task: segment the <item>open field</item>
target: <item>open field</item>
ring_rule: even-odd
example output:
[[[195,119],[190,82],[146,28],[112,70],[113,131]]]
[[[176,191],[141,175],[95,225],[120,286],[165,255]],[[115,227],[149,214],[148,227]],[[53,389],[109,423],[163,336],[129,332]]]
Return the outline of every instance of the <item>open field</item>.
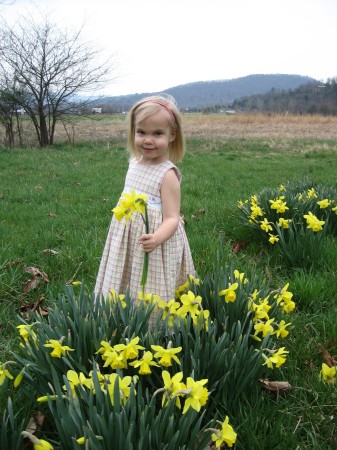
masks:
[[[317,376],[328,353],[334,362],[337,358],[336,338],[337,334],[337,238],[330,239],[325,262],[308,270],[297,268],[288,270],[263,247],[253,240],[237,215],[237,202],[268,188],[276,188],[281,184],[305,179],[313,183],[336,185],[337,163],[337,117],[249,115],[251,116],[189,115],[183,117],[188,149],[183,162],[179,166],[183,174],[182,191],[182,212],[196,267],[201,279],[211,272],[218,253],[221,238],[224,242],[223,264],[232,262],[237,269],[248,274],[261,273],[274,288],[288,283],[296,304],[296,311],[285,318],[291,325],[291,334],[281,343],[290,351],[285,365],[270,372],[269,379],[275,381],[288,381],[293,389],[283,393],[264,391],[258,383],[252,386],[251,396],[244,399],[230,411],[231,422],[238,434],[237,450],[335,450],[337,446],[337,398],[336,385],[322,383]],[[55,296],[75,279],[84,282],[90,292],[93,286],[113,208],[121,192],[127,167],[127,156],[125,151],[126,125],[123,116],[97,117],[83,118],[67,126],[68,136],[63,126],[58,127],[55,148],[46,149],[32,148],[0,149],[0,363],[10,358],[10,352],[18,346],[17,330],[18,316],[38,302],[38,306],[47,307],[50,293]],[[31,277],[26,267],[37,267],[48,276],[48,282],[42,279],[35,289],[25,290],[24,286]],[[235,244],[244,242],[245,246],[236,254],[233,249]],[[0,410],[4,410],[5,396],[0,391]],[[16,405],[22,411],[19,397]]]
[[[337,140],[337,117],[331,116],[310,116],[247,114],[239,114],[232,116],[221,114],[183,114],[183,122],[186,138],[223,139],[239,138],[248,139],[273,139],[292,140],[296,139]],[[59,121],[56,128],[55,143],[67,141],[71,143],[107,141],[111,139],[125,140],[127,127],[125,116],[121,115],[103,116],[94,116],[88,117],[75,117],[61,125]],[[30,126],[25,118],[22,124],[27,133],[26,142],[33,144],[34,136],[27,130]]]

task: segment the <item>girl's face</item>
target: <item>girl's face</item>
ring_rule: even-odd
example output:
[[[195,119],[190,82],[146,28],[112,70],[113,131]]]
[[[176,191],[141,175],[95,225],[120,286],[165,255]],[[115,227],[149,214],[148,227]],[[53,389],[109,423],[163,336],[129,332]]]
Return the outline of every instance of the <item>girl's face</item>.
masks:
[[[175,138],[175,133],[172,129],[169,122],[168,114],[165,110],[161,110],[136,123],[135,128],[135,147],[142,156],[141,161],[147,164],[158,164],[168,159],[168,151],[169,145]]]

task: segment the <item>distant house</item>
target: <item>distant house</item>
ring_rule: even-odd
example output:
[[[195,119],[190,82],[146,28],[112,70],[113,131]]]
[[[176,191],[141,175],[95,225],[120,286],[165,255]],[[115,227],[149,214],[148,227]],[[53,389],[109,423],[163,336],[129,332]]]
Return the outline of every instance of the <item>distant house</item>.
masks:
[[[101,114],[102,112],[102,108],[92,108],[92,114]]]
[[[16,112],[18,115],[25,115],[26,113],[25,109],[23,108],[19,109],[17,109]]]
[[[236,111],[234,110],[227,110],[224,112],[228,115],[235,115],[236,113]]]

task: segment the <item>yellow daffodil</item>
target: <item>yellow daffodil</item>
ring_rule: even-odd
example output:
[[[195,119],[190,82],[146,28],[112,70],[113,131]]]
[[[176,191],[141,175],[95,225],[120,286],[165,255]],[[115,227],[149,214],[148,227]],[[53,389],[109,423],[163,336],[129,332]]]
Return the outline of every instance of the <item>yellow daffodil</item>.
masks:
[[[134,361],[129,364],[137,369],[139,366],[139,374],[142,375],[148,375],[152,373],[151,369],[151,365],[152,366],[160,367],[159,366],[154,360],[153,362],[153,355],[150,351],[146,351],[143,355],[143,357],[139,360]]]
[[[320,372],[320,379],[325,382],[333,384],[336,380],[337,368],[337,366],[335,366],[329,367],[326,363],[322,363],[322,368]]]
[[[272,334],[274,330],[272,323],[274,322],[274,318],[270,319],[265,322],[260,321],[256,323],[255,323],[254,327],[255,331],[254,335],[259,335],[257,334],[262,333],[262,336],[265,337],[269,334]]]
[[[312,189],[308,189],[307,194],[307,199],[313,198],[317,198],[317,195],[314,188],[310,188]]]
[[[181,352],[182,348],[182,347],[171,348],[171,342],[170,342],[167,349],[166,349],[161,346],[155,345],[151,345],[152,351],[153,349],[156,353],[154,355],[155,358],[160,358],[158,362],[162,366],[167,367],[172,366],[172,359],[178,363],[179,364],[181,363],[180,362],[176,355],[177,353]]]
[[[278,325],[278,327],[274,332],[273,334],[277,336],[279,338],[285,338],[289,333],[289,332],[286,328],[291,325],[291,323],[287,323],[287,325],[284,320],[281,320]]]
[[[281,217],[282,218],[279,218],[278,224],[281,228],[286,229],[290,228],[289,227],[289,223],[291,222],[291,219],[285,219]]]
[[[330,209],[332,210],[332,211],[336,213],[337,216],[337,206],[334,207]]]
[[[277,213],[281,214],[285,212],[285,211],[289,209],[286,205],[286,202],[284,202],[284,196],[282,196],[274,200],[269,200],[271,204],[271,209],[277,210],[276,211]]]
[[[176,299],[180,299],[181,295],[188,292],[189,288],[189,283],[187,280],[185,283],[177,288],[175,292],[175,297]]]
[[[103,367],[107,367],[109,366],[113,369],[123,369],[127,368],[127,362],[124,357],[123,352],[124,351],[118,352],[114,347],[112,350],[105,353],[104,354],[106,358]]]
[[[319,208],[324,209],[330,206],[331,203],[332,202],[327,199],[324,199],[320,201],[317,201],[317,204],[321,207]]]
[[[77,439],[76,442],[80,445],[84,445],[85,443],[85,437],[81,437]]]
[[[79,385],[84,386],[90,389],[94,388],[93,387],[93,380],[90,378],[85,377],[85,376],[81,371],[79,374],[73,370],[69,370],[66,375],[70,385],[72,393],[74,394],[75,392],[75,387]],[[66,389],[66,386],[63,386],[63,389]]]
[[[292,301],[293,294],[289,291],[287,290],[289,286],[288,282],[281,290],[279,294],[276,297],[276,301],[277,305],[280,305],[286,313],[288,313],[295,309],[295,305],[296,306],[294,301]]]
[[[52,339],[49,339],[45,345],[44,343],[44,347],[49,347],[53,349],[52,353],[51,351],[51,356],[53,357],[60,358],[66,354],[66,352],[73,351],[75,350],[67,346],[63,346],[62,343],[62,338],[60,343],[60,341]]]
[[[126,376],[122,378],[118,375],[114,373],[108,376],[108,389],[110,397],[112,404],[114,404],[114,392],[116,380],[118,379],[118,385],[119,389],[120,401],[124,404],[129,397],[130,395],[130,389],[131,391],[130,385],[132,380],[131,376]]]
[[[282,192],[286,190],[285,186],[281,184],[279,187],[280,192]]]
[[[225,420],[221,425],[221,430],[214,430],[214,432],[211,437],[217,449],[218,449],[222,448],[222,444],[225,443],[228,447],[232,447],[235,442],[236,442],[237,434],[229,423],[229,419],[227,415],[225,419]]]
[[[278,236],[276,236],[272,234],[269,233],[269,239],[268,239],[269,241],[272,245],[279,241],[279,240]]]
[[[220,291],[219,294],[221,296],[225,296],[225,301],[226,303],[233,302],[236,300],[236,293],[235,291],[238,287],[238,283],[232,283],[234,284],[229,284],[229,287],[226,289]]]
[[[1,365],[0,366],[0,387],[3,384],[6,378],[11,379],[13,379],[13,377],[8,370],[8,369],[5,368],[5,364]]]
[[[182,414],[185,414],[188,410],[191,407],[198,412],[200,411],[201,407],[205,405],[207,401],[208,397],[208,389],[203,387],[208,381],[208,379],[203,379],[198,381],[194,381],[192,377],[188,377],[186,381],[186,391],[188,391],[185,401],[184,408]]]
[[[276,368],[279,368],[286,360],[286,356],[289,352],[285,350],[285,347],[282,347],[275,352],[275,351],[269,351],[274,354],[268,358],[266,355],[263,354],[264,360],[265,358],[265,363],[262,365],[267,365],[267,367],[272,369],[274,364]]]
[[[272,223],[268,221],[267,218],[264,218],[263,221],[260,221],[260,228],[264,231],[268,233],[268,231],[272,230],[272,226],[269,224]]]
[[[302,217],[304,217],[306,219],[308,227],[306,228],[311,229],[315,232],[321,231],[323,226],[325,223],[325,221],[320,221],[315,215],[310,212]]]
[[[165,321],[167,317],[169,317],[168,321],[168,325],[171,327],[173,325],[173,321],[176,316],[177,316],[177,312],[181,304],[173,299],[167,302],[161,301],[158,302],[158,306],[163,312],[162,319]]]
[[[262,216],[264,215],[263,211],[260,206],[259,206],[255,204],[253,205],[252,205],[250,209],[251,209],[251,216],[254,218],[258,216]]]
[[[113,347],[111,346],[109,342],[103,341],[102,340],[100,344],[101,346],[97,352],[96,353],[96,354],[100,354],[101,352],[101,356],[103,360],[106,360],[106,353],[111,352],[113,351]]]
[[[123,308],[126,308],[126,302],[124,301],[125,297],[125,295],[123,294],[117,295],[116,291],[113,289],[112,288],[109,292],[108,298],[107,298],[110,304],[114,303],[113,302],[117,303],[118,301],[119,300]]]
[[[162,401],[162,406],[165,406],[168,400],[173,397],[176,398],[175,403],[177,407],[181,408],[180,398],[179,397],[183,395],[183,390],[186,389],[186,385],[182,381],[183,376],[183,372],[179,372],[175,374],[172,378],[167,370],[162,371],[162,376],[164,383],[164,388],[163,386],[164,393]]]
[[[239,270],[235,269],[234,272],[234,277],[236,280],[240,280],[241,283],[246,284],[250,281],[245,277],[245,276],[244,272],[240,273]]]
[[[160,301],[160,297],[151,293],[147,293],[139,292],[138,295],[138,299],[144,303],[144,304],[150,306],[148,305],[156,304]]]
[[[24,375],[24,369],[22,369],[18,375],[16,377],[13,384],[15,389],[16,388],[19,387],[23,379]]]
[[[195,295],[192,291],[188,291],[188,293],[186,294],[182,294],[181,297],[182,307],[178,310],[178,314],[182,316],[186,315],[186,313],[190,313],[192,317],[192,318],[199,314],[200,312],[201,304],[202,300],[201,296],[195,296]]]
[[[144,350],[144,347],[138,344],[140,339],[139,337],[134,337],[130,342],[126,337],[126,344],[120,343],[122,344],[117,344],[114,346],[114,350],[118,352],[122,352],[123,354],[123,358],[126,360],[137,358],[139,353],[139,350]]]
[[[35,339],[36,337],[36,335],[32,329],[32,326],[34,325],[23,324],[21,325],[19,325],[16,327],[19,331],[20,336],[27,342],[29,339],[30,338]]]
[[[53,446],[48,442],[45,440],[41,439],[37,440],[39,441],[38,443],[34,443],[33,446],[34,450],[53,450]]]

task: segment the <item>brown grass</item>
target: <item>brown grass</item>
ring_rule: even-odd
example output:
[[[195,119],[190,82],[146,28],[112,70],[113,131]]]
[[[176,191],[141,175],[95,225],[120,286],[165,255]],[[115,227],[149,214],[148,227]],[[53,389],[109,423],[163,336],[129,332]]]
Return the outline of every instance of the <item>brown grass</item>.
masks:
[[[294,140],[298,139],[337,140],[337,117],[331,116],[317,116],[246,114],[239,114],[232,116],[221,114],[183,114],[183,126],[187,138],[224,139],[240,138],[261,139],[279,139]],[[78,117],[64,125],[60,121],[57,125],[55,135],[55,142],[61,142],[68,141],[72,143],[87,142],[108,142],[112,139],[120,141],[124,145],[126,140],[127,126],[125,118],[120,116],[95,116],[91,117]],[[25,144],[35,144],[35,137],[31,130],[28,134],[29,122],[25,120]],[[0,129],[0,143],[3,137],[3,130]]]

